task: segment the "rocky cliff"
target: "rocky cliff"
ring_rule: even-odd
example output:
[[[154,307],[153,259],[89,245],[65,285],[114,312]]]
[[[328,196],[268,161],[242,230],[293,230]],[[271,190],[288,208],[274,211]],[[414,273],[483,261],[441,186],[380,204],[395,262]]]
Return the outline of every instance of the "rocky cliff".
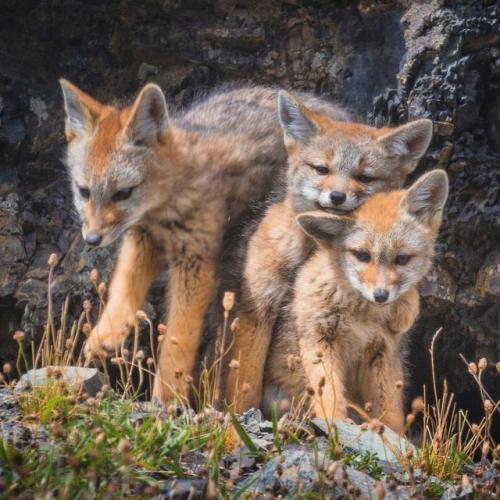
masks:
[[[411,393],[421,392],[422,382],[429,383],[428,345],[437,327],[445,328],[438,350],[438,369],[465,404],[472,405],[468,378],[458,352],[473,360],[485,356],[492,362],[500,359],[500,6],[495,1],[355,1],[115,0],[104,2],[97,0],[4,0],[0,20],[0,324],[2,360],[12,357],[10,335],[16,327],[37,334],[46,310],[47,257],[53,252],[61,256],[54,289],[58,302],[69,293],[74,312],[81,306],[82,297],[89,292],[88,272],[94,267],[109,271],[114,249],[88,250],[81,239],[61,158],[63,151],[63,110],[57,78],[65,76],[102,101],[130,98],[145,81],[154,80],[163,87],[173,107],[187,104],[194,94],[226,81],[243,80],[280,85],[292,89],[307,89],[336,98],[364,121],[373,124],[396,124],[421,116],[435,120],[435,138],[416,175],[432,167],[446,168],[451,180],[451,195],[438,248],[435,268],[423,288],[424,304],[421,318],[412,336],[410,362],[413,378]],[[500,386],[498,376],[491,369],[489,386]],[[158,295],[153,292],[151,300],[156,305]]]

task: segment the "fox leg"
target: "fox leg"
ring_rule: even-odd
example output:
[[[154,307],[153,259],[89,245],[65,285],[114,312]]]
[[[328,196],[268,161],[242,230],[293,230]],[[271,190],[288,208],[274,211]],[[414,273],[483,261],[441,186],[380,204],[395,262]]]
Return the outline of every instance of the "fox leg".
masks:
[[[161,253],[149,233],[138,229],[126,233],[123,240],[109,290],[109,296],[101,317],[92,331],[86,343],[85,351],[87,356],[98,355],[104,355],[109,351],[115,351],[127,336],[131,327],[134,323],[137,310],[142,306],[151,283],[161,268],[162,262]]]
[[[364,403],[370,402],[372,406],[372,415],[379,418],[384,423],[396,432],[401,432],[404,427],[403,398],[403,389],[401,385],[403,378],[403,373],[401,361],[396,354],[383,352],[374,354],[361,368],[361,388],[360,392]]]
[[[229,369],[226,392],[226,400],[233,405],[234,410],[239,413],[243,412],[253,407],[258,409],[261,405],[264,370],[271,338],[272,322],[271,318],[267,321],[259,320],[255,312],[247,310],[238,314],[239,323],[238,328],[234,335],[231,357],[239,361],[239,369]]]
[[[199,257],[193,257],[173,267],[170,272],[169,281],[169,301],[166,339],[161,344],[153,392],[153,397],[165,403],[169,402],[176,396],[187,397],[189,393],[189,385],[185,378],[191,375],[195,366],[205,314],[214,292],[216,267],[215,260],[203,260]]]
[[[318,349],[311,345],[305,347],[304,342],[300,342],[301,345],[302,363],[308,386],[308,392],[313,390],[315,394],[311,394],[312,408],[318,417],[329,420],[336,418],[341,419],[347,417],[347,400],[345,396],[345,388],[342,364],[341,360],[333,353],[325,353],[323,357],[317,358],[315,354]]]

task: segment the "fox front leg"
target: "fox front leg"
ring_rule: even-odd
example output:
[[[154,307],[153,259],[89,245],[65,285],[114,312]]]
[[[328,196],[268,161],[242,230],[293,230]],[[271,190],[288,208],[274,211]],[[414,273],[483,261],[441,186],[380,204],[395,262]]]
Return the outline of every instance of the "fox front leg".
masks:
[[[137,310],[141,308],[151,283],[161,268],[162,263],[161,252],[149,233],[142,230],[129,230],[124,237],[110,285],[108,300],[101,316],[86,342],[85,353],[88,358],[95,355],[104,356],[109,352],[115,352],[127,336],[134,323]]]
[[[209,260],[197,255],[190,258],[185,258],[171,269],[169,280],[169,301],[166,339],[161,344],[153,392],[153,397],[165,403],[169,403],[176,397],[184,398],[189,396],[189,385],[185,379],[193,373],[200,342],[203,322],[207,308],[214,294],[216,267],[214,258]]]

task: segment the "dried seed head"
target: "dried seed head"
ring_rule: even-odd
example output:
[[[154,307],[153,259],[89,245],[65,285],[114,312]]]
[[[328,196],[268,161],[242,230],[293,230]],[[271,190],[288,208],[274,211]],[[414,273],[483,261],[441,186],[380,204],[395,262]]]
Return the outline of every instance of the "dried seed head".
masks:
[[[92,269],[89,275],[90,282],[94,284],[97,284],[98,279],[99,275],[98,270],[94,268],[95,269]]]
[[[112,365],[123,365],[125,362],[126,361],[122,358],[124,357],[112,357],[110,361]]]
[[[101,299],[105,296],[107,289],[106,283],[102,282],[98,285],[97,291],[98,295]]]
[[[231,369],[238,370],[240,368],[240,364],[238,360],[234,359],[232,359],[229,364],[229,366]]]
[[[290,409],[290,401],[287,399],[285,398],[280,401],[280,408],[283,413],[288,412]]]
[[[414,398],[411,404],[411,410],[414,415],[416,415],[424,411],[425,407],[423,398],[419,396],[419,397]]]
[[[143,350],[138,350],[135,356],[135,358],[137,361],[141,361],[145,359],[145,354]]]
[[[223,300],[222,304],[225,311],[228,312],[234,307],[235,295],[235,293],[231,291],[226,291],[224,294]]]
[[[12,371],[12,367],[11,363],[4,363],[3,368],[3,373],[7,375],[9,375]]]
[[[318,384],[319,388],[323,388],[325,385],[326,381],[324,376],[323,375],[320,379]]]
[[[487,414],[491,413],[493,410],[494,406],[490,400],[489,399],[485,399],[484,402],[484,409]]]
[[[15,332],[13,336],[14,340],[15,340],[20,343],[24,341],[26,336],[25,332],[20,330],[19,330]]]
[[[315,395],[315,391],[312,387],[308,386],[306,390],[308,395],[311,397],[313,397]]]
[[[471,361],[468,365],[468,370],[472,375],[476,375],[478,371],[478,369],[476,363],[472,362]]]
[[[471,429],[472,433],[476,435],[480,433],[480,426],[478,424],[474,423],[471,425]]]
[[[119,441],[117,449],[119,453],[126,453],[131,450],[131,445],[129,441],[125,438],[123,438]]]
[[[88,301],[87,299],[83,301],[83,308],[84,312],[88,314],[89,313],[92,311],[92,304],[89,299]]]
[[[57,254],[53,253],[49,255],[48,264],[51,268],[54,268],[58,263],[58,258]]]
[[[178,341],[177,337],[173,336],[169,338],[170,342],[174,345],[178,345]]]
[[[129,355],[129,350],[125,348],[123,350],[122,348],[122,353],[123,357],[127,358]]]
[[[154,359],[152,357],[148,357],[146,361],[147,365],[150,366],[154,365]]]
[[[240,322],[239,318],[234,318],[230,326],[231,331],[235,334],[240,330]]]
[[[485,459],[488,456],[491,449],[490,443],[487,441],[486,440],[483,444],[482,449],[482,455]]]
[[[242,386],[241,390],[243,394],[244,394],[248,393],[251,387],[249,383],[245,382]]]
[[[157,329],[158,327],[158,331],[159,335],[166,335],[167,331],[167,326],[165,324],[161,323],[159,323]]]
[[[91,333],[92,329],[92,328],[90,324],[88,323],[84,323],[82,327],[82,331],[87,338]]]
[[[159,335],[158,338],[158,343],[162,343],[164,341],[165,337],[164,335]]]
[[[69,350],[73,345],[73,340],[71,338],[67,338],[69,339],[66,339],[65,344],[65,348]]]
[[[406,416],[406,423],[409,427],[410,426],[414,423],[415,419],[415,415],[411,413]]]
[[[403,388],[403,381],[399,380],[397,381],[396,381],[395,385],[396,389],[400,390],[401,389]]]
[[[487,364],[487,359],[484,357],[479,360],[478,365],[479,370],[483,371],[484,370],[487,368],[488,362]]]
[[[372,411],[373,407],[372,403],[370,402],[366,402],[364,406],[364,410],[368,413],[370,413]]]
[[[138,310],[136,313],[136,318],[140,321],[147,320],[148,318],[145,312],[141,310]]]
[[[104,443],[106,439],[106,436],[104,432],[100,432],[96,437],[96,445],[100,445]]]

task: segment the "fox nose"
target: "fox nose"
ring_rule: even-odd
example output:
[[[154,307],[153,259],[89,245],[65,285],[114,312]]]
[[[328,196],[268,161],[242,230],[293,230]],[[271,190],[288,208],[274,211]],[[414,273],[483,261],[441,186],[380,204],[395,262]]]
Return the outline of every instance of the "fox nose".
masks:
[[[375,301],[379,303],[383,303],[386,302],[389,297],[389,291],[385,289],[376,289],[374,292],[374,297]]]
[[[342,192],[336,191],[332,191],[330,194],[330,199],[334,205],[341,205],[346,199],[346,194]]]
[[[90,245],[94,246],[98,246],[101,242],[103,237],[99,234],[95,232],[89,232],[85,237],[85,241]]]

